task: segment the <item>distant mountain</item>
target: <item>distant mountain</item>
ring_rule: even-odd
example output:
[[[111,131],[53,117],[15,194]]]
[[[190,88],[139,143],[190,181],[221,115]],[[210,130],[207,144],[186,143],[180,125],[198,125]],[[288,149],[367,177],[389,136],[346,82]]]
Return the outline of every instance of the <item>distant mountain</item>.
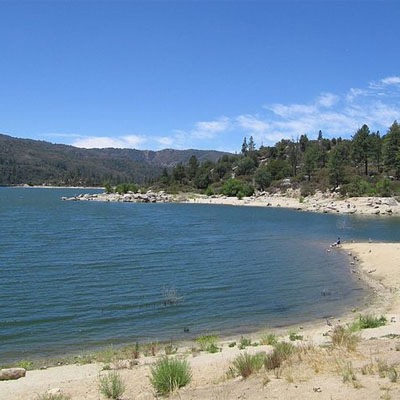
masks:
[[[22,139],[0,134],[0,185],[19,184],[23,183],[34,184],[81,185],[96,186],[108,181],[113,184],[124,182],[147,183],[157,178],[161,174],[163,167],[171,167],[181,162],[186,163],[193,154],[200,161],[210,160],[214,162],[226,153],[210,150],[181,150],[167,149],[159,151],[149,151],[145,150],[108,148],[102,149],[84,149],[62,144],[54,144],[43,141],[27,139]]]

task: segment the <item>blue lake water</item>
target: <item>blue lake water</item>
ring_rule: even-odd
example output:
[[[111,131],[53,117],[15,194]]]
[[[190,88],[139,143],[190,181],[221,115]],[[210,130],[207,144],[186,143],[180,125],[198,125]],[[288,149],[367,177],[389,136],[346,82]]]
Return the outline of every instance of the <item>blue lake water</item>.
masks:
[[[78,202],[63,202],[59,198],[91,191],[75,189],[0,188],[0,362],[37,356],[43,357],[103,347],[109,344],[124,344],[139,341],[184,339],[207,333],[231,334],[252,331],[262,328],[308,321],[328,315],[337,315],[363,300],[368,293],[360,282],[350,273],[347,256],[339,252],[326,253],[327,246],[339,236],[344,240],[400,241],[400,218],[342,216],[305,213],[281,209],[183,204],[145,204]],[[182,301],[172,305],[165,305],[165,290],[174,289]],[[323,290],[331,293],[327,296],[320,296]],[[184,333],[184,327],[189,327],[190,333]]]

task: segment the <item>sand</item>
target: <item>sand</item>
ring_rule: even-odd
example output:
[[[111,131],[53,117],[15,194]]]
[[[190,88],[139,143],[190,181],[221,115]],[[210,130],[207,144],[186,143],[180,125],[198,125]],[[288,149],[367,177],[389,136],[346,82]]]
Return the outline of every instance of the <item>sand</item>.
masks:
[[[183,196],[181,201],[196,204],[211,204],[220,205],[247,206],[288,208],[300,211],[335,214],[378,215],[400,215],[400,205],[395,198],[369,197],[362,197],[342,198],[334,194],[317,192],[315,195],[302,198],[297,191],[289,191],[284,194],[281,193],[272,195],[267,193],[250,197],[245,197],[240,200],[235,197],[194,195],[186,200]]]
[[[237,378],[227,379],[226,373],[234,358],[241,352],[272,351],[272,346],[247,347],[246,351],[228,347],[227,342],[221,342],[222,351],[215,354],[206,353],[192,354],[188,348],[180,348],[179,356],[186,357],[193,369],[193,380],[189,386],[180,390],[173,398],[180,399],[320,399],[328,400],[335,399],[400,399],[400,383],[390,381],[388,377],[380,377],[378,370],[378,358],[389,365],[395,365],[400,375],[400,345],[400,337],[392,339],[384,336],[390,334],[400,334],[400,244],[386,243],[350,243],[331,251],[345,251],[349,256],[349,267],[370,284],[376,294],[374,304],[369,305],[369,310],[379,315],[383,313],[388,319],[387,325],[379,328],[362,330],[361,335],[363,340],[354,354],[341,350],[327,350],[318,346],[329,343],[330,339],[328,335],[332,328],[326,321],[319,321],[297,328],[297,332],[303,334],[303,340],[295,342],[300,346],[314,346],[312,350],[305,350],[303,355],[293,365],[289,364],[278,373],[263,371],[247,379]],[[33,400],[50,389],[59,388],[62,393],[70,394],[76,400],[98,400],[104,398],[99,394],[98,383],[99,376],[108,373],[102,370],[104,364],[97,363],[80,366],[76,365],[67,365],[34,371],[28,371],[26,377],[16,381],[0,382],[0,400]],[[127,386],[123,399],[152,399],[157,398],[149,382],[150,365],[157,360],[157,357],[141,357],[138,365],[130,369],[118,369]],[[356,374],[356,380],[343,383],[342,368],[349,364]],[[334,319],[328,322],[333,325],[345,323],[353,319],[354,315],[342,317],[340,321]],[[361,368],[371,364],[370,372],[363,374]],[[288,328],[281,331],[284,340],[288,340]],[[260,340],[261,333],[252,334],[252,340]]]

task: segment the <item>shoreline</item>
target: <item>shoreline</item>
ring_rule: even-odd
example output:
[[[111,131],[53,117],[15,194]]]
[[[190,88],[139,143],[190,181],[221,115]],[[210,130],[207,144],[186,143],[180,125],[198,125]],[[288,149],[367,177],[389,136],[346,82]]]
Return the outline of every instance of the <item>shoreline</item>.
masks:
[[[154,192],[149,190],[145,193],[138,193],[128,192],[124,194],[112,193],[106,193],[82,194],[72,197],[63,197],[62,200],[67,201],[85,201],[108,202],[141,203],[169,203],[244,206],[293,209],[297,211],[330,214],[353,215],[388,216],[400,216],[400,203],[393,197],[354,197],[344,198],[334,193],[326,193],[318,192],[314,195],[303,198],[298,191],[288,191],[284,193],[269,194],[264,192],[240,199],[236,197],[229,197],[222,195],[214,195],[208,196],[196,193],[181,193],[172,195],[162,191]]]
[[[391,337],[400,337],[400,261],[400,243],[344,243],[336,251],[346,252],[349,258],[349,267],[355,270],[354,274],[365,281],[374,294],[368,305],[355,312],[349,311],[328,321],[315,321],[299,324],[274,329],[262,330],[245,336],[254,340],[260,340],[260,335],[267,332],[279,335],[281,340],[289,341],[288,331],[294,330],[302,336],[298,346],[316,346],[322,349],[330,343],[329,333],[336,324],[344,325],[355,320],[358,314],[371,312],[378,316],[382,314],[387,316],[387,325],[360,331],[362,340],[359,345],[367,355],[366,360],[371,359],[373,354],[378,354],[381,359],[383,350],[375,350],[385,346],[392,346]],[[98,386],[98,377],[106,373],[103,369],[107,362],[96,361],[88,364],[69,364],[38,370],[28,371],[26,377],[15,381],[0,382],[0,398],[6,394],[8,400],[18,400],[33,399],[32,394],[44,393],[51,389],[71,394],[74,400],[95,400],[99,399]],[[249,387],[245,386],[247,380],[235,379],[227,381],[223,376],[235,357],[247,350],[250,355],[261,351],[270,352],[272,347],[263,343],[241,350],[236,346],[232,348],[227,344],[241,341],[239,336],[219,338],[218,344],[221,348],[220,352],[213,354],[206,352],[193,352],[193,342],[181,342],[176,356],[186,358],[194,370],[194,382],[187,388],[181,390],[177,398],[190,399],[213,398],[215,389],[223,390],[227,387],[231,390],[250,391]],[[132,363],[126,359],[110,363],[130,384],[128,391],[130,398],[153,399],[157,398],[152,390],[149,380],[150,366],[160,357],[161,353],[154,355],[142,355]],[[314,398],[309,392],[315,384],[313,378],[308,382],[302,378],[294,385],[282,379],[273,379],[266,388],[276,389],[276,399],[298,398],[297,394],[303,399]],[[335,394],[339,388],[347,393],[345,398],[362,399],[369,393],[371,399],[379,399],[380,392],[366,392],[342,383],[341,379],[329,373],[329,377],[318,376],[317,382],[319,386],[329,379],[334,380],[331,387],[320,386],[326,396]],[[262,388],[257,384],[253,389],[253,395],[247,398],[261,399],[266,397]],[[354,364],[364,359],[361,355],[353,359]],[[389,389],[393,391],[399,390],[396,385]],[[293,394],[288,398],[288,389]],[[199,397],[191,395],[198,393]]]
[[[104,187],[97,187],[77,186],[63,186],[43,185],[33,185],[21,184],[19,185],[1,185],[0,187],[11,188],[20,188],[27,189],[31,188],[40,189],[71,189],[96,190],[104,190]]]
[[[361,267],[362,263],[357,261],[352,267],[353,256],[359,255],[354,250],[352,256],[346,264],[345,268],[353,269],[362,281],[366,292],[358,304],[347,305],[340,313],[314,317],[310,319],[299,322],[276,323],[266,324],[263,327],[257,326],[236,333],[212,332],[207,333],[218,337],[219,342],[224,344],[233,341],[239,341],[241,337],[249,337],[253,339],[258,337],[266,332],[273,333],[283,337],[288,332],[294,330],[299,331],[299,333],[322,331],[326,329],[328,320],[334,323],[348,323],[354,320],[354,316],[363,313],[382,313],[386,312],[387,304],[390,300],[389,296],[390,290],[384,286],[381,282],[378,282]],[[26,357],[39,365],[56,366],[59,364],[71,363],[71,360],[87,355],[95,356],[111,348],[117,351],[133,347],[137,341],[132,340],[126,343],[116,344],[107,344],[92,348],[86,348],[79,350],[69,352],[65,355],[55,355],[31,357]],[[192,337],[177,337],[176,339],[147,341],[138,343],[142,348],[151,343],[156,343],[161,346],[172,344],[185,348],[195,343],[196,338]],[[353,245],[368,243],[349,243],[345,242],[338,248],[327,248],[327,251],[335,251],[348,254],[348,250],[351,250]],[[14,361],[2,363],[0,365],[16,365],[24,359],[19,359]],[[366,300],[371,304],[365,305]],[[385,243],[376,243],[380,245]]]
[[[241,200],[234,197],[197,195],[180,202],[184,203],[195,204],[223,205],[238,206],[278,208],[285,208],[305,212],[311,212],[329,214],[351,215],[390,216],[400,215],[400,203],[393,197],[355,197],[343,198],[321,193],[303,198],[300,196],[296,197],[293,193],[290,195],[268,195],[264,194],[259,196],[245,197]]]

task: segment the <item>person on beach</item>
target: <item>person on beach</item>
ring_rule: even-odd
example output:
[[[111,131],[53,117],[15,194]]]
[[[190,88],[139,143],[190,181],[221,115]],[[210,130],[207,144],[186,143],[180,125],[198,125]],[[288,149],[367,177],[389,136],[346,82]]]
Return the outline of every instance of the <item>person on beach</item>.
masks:
[[[337,241],[335,243],[331,244],[331,247],[336,247],[340,245],[341,243],[340,237],[338,237]]]

